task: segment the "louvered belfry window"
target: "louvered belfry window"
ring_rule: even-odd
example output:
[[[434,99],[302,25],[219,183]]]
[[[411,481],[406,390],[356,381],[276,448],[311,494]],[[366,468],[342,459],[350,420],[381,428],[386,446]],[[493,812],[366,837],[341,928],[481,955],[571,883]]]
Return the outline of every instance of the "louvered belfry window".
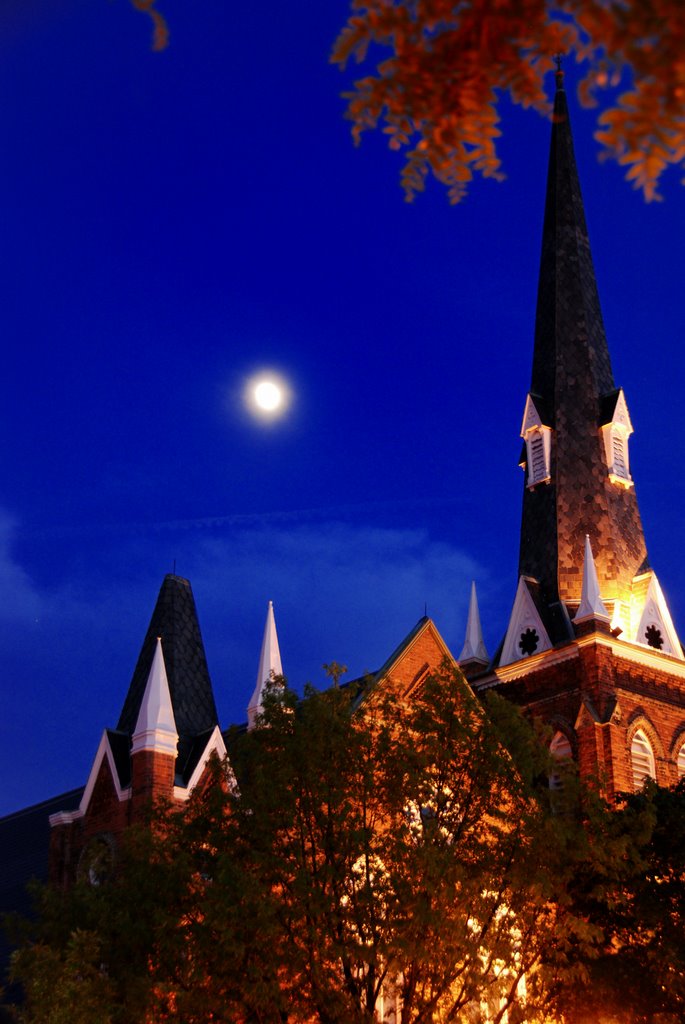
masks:
[[[639,730],[634,734],[631,746],[631,759],[634,789],[637,793],[642,789],[647,779],[655,779],[655,763],[652,748],[643,730]]]
[[[626,461],[626,456],[625,447],[626,441],[624,437],[614,431],[612,439],[613,461],[613,471],[614,475],[626,480],[630,479]]]
[[[633,486],[630,470],[628,439],[632,430],[625,422],[612,422],[602,425],[601,431],[610,479],[615,483],[627,488]]]
[[[549,428],[542,426],[526,432],[527,468],[527,487],[533,487],[540,483],[548,481],[550,477],[550,436],[551,432]]]
[[[538,433],[533,435],[530,446],[531,458],[532,465],[531,466],[530,483],[536,483],[542,481],[547,476],[546,469],[543,436]]]
[[[528,394],[520,436],[525,440],[525,457],[520,464],[526,471],[526,487],[533,488],[539,484],[549,482],[551,474],[551,439],[552,431],[550,427],[544,424],[532,396]]]

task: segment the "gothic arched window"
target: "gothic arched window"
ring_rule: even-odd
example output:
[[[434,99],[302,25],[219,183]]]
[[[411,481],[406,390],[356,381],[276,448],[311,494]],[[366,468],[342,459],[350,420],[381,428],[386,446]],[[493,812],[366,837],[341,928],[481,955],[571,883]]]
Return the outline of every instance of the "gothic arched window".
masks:
[[[572,758],[572,749],[571,744],[567,736],[562,731],[556,731],[553,737],[550,746],[550,752],[554,760],[559,763],[561,769],[564,763],[568,763]],[[563,787],[563,777],[562,772],[553,772],[549,778],[549,785],[551,790],[561,790]]]
[[[655,779],[655,762],[651,744],[643,731],[638,728],[633,737],[630,750],[634,790],[637,792],[642,789],[647,779]]]
[[[677,767],[678,777],[680,779],[685,777],[685,743],[680,748],[678,754],[676,763]]]

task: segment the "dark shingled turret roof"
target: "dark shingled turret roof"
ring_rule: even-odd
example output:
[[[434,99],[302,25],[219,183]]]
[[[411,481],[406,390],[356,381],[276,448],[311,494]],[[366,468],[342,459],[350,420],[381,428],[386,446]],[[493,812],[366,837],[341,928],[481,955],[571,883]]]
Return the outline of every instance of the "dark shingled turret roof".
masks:
[[[646,548],[634,490],[611,483],[599,428],[616,393],[600,305],[576,165],[562,71],[558,72],[553,118],[536,319],[531,394],[545,424],[552,427],[551,482],[524,491],[519,573],[539,581],[546,606],[559,599],[572,602],[580,599],[585,534],[589,533],[603,595],[626,599],[634,576],[646,566]]]
[[[133,735],[152,662],[157,638],[161,636],[163,653],[176,725],[179,735],[179,763],[183,764],[192,745],[193,738],[214,728],[219,722],[193,595],[189,581],[174,575],[167,575],[164,579],[132,678],[117,727],[118,731]]]

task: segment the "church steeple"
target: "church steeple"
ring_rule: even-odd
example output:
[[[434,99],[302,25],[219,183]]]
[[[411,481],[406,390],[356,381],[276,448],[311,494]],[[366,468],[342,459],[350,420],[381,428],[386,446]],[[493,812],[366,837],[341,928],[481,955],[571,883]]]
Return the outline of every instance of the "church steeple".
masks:
[[[611,602],[629,600],[635,575],[647,569],[647,554],[635,492],[628,468],[627,443],[631,428],[623,393],[616,389],[606,340],[574,152],[562,70],[557,72],[538,294],[531,389],[526,404],[523,426],[525,477],[519,574],[539,583],[539,600],[543,607],[561,601],[575,609],[581,597],[585,535],[590,536],[602,598]]]
[[[643,784],[638,766],[648,757],[651,774],[661,786],[675,785],[685,763],[685,656],[655,573],[647,567],[646,549],[628,457],[628,441],[633,430],[623,392],[614,385],[577,174],[562,72],[558,69],[539,283],[531,390],[523,404],[524,492],[518,585],[505,636],[488,670],[471,681],[478,692],[493,687],[550,727],[552,756],[561,751],[577,760],[580,778],[591,781],[610,800]]]

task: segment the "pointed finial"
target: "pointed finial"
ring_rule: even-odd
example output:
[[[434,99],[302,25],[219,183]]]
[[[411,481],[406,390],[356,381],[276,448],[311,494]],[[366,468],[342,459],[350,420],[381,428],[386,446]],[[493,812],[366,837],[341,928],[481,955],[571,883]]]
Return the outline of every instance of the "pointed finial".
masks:
[[[562,68],[563,58],[565,55],[561,53],[555,54],[554,59],[556,66],[555,78],[557,91],[564,90],[564,73]]]
[[[142,750],[151,750],[176,756],[178,741],[178,735],[162,649],[161,638],[157,637],[155,651],[132,739],[132,753]]]
[[[484,643],[478,606],[475,580],[471,585],[469,608],[464,646],[458,660],[461,662],[475,660],[485,663],[489,663],[489,657]]]
[[[275,676],[281,676],[283,673],[272,601],[270,600],[268,604],[266,621],[260,657],[256,686],[248,707],[248,728],[254,728],[257,716],[262,712],[262,701],[265,688],[271,679]]]
[[[578,622],[593,618],[608,622],[611,620],[600,594],[598,578],[589,536],[585,534],[585,541],[583,575],[580,605],[573,621]]]

